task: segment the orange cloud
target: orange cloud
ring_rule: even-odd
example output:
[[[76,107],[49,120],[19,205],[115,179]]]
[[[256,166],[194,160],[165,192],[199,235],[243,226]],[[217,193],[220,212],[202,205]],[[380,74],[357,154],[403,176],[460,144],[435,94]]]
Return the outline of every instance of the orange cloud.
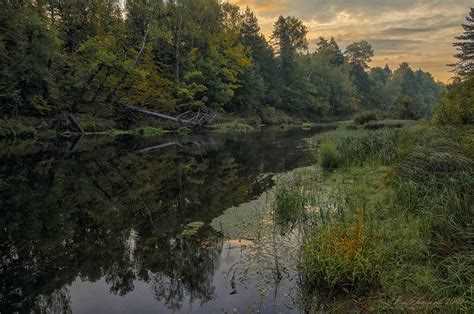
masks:
[[[364,39],[372,43],[377,53],[372,65],[377,66],[388,64],[394,68],[402,62],[408,62],[416,69],[421,68],[432,73],[436,78],[442,81],[448,81],[451,76],[450,68],[445,65],[452,63],[455,51],[451,44],[455,36],[462,32],[460,25],[472,4],[472,0],[454,0],[448,1],[426,0],[394,0],[381,3],[375,0],[278,0],[274,1],[266,0],[233,0],[232,2],[242,7],[248,6],[256,12],[265,35],[270,36],[274,22],[279,15],[292,15],[301,18],[309,28],[310,32],[308,36],[313,43],[319,36],[334,37],[343,47],[351,42]]]
[[[281,14],[287,7],[286,1],[279,0],[275,1],[263,0],[235,0],[231,2],[240,6],[240,7],[244,7],[248,6],[254,10],[258,14],[266,15],[277,14]]]

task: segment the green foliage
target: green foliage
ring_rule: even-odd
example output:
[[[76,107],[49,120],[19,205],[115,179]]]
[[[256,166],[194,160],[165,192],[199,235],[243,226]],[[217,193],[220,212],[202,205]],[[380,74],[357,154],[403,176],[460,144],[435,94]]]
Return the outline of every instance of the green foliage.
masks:
[[[381,251],[382,245],[376,241],[376,235],[370,233],[366,224],[363,211],[359,211],[353,221],[349,223],[333,223],[324,225],[315,232],[311,238],[307,240],[303,250],[303,261],[302,268],[306,279],[313,287],[335,289],[349,289],[360,293],[374,288],[380,286],[380,273],[384,264],[384,260]]]
[[[302,187],[294,182],[280,182],[276,191],[276,194],[274,207],[277,220],[278,224],[284,227],[293,225],[297,222],[302,220],[305,215],[305,208],[308,204],[307,195]]]
[[[357,124],[362,125],[372,121],[377,121],[378,119],[377,114],[374,112],[370,112],[370,111],[368,112],[364,112],[360,113],[354,117],[354,122]]]
[[[87,114],[128,125],[139,117],[124,112],[123,105],[133,105],[175,115],[207,106],[217,111],[245,115],[277,109],[297,117],[314,120],[349,118],[352,114],[366,110],[386,111],[397,117],[419,118],[430,116],[432,106],[437,100],[441,88],[430,75],[421,71],[413,72],[406,64],[393,73],[388,69],[374,69],[368,74],[368,64],[375,53],[369,43],[362,41],[351,44],[343,52],[334,39],[319,38],[314,53],[308,53],[307,27],[300,19],[293,17],[279,17],[275,23],[271,39],[267,40],[262,32],[255,14],[248,8],[242,11],[237,5],[213,0],[175,1],[130,0],[122,4],[120,0],[58,1],[7,1],[0,15],[0,88],[1,115],[43,116],[53,120],[59,113]]]
[[[21,139],[34,138],[36,134],[36,131],[34,127],[24,121],[18,120],[0,120],[0,139]]]
[[[330,170],[334,169],[338,167],[340,163],[338,154],[337,150],[337,146],[333,143],[327,142],[323,142],[320,147],[319,152],[320,161],[321,167],[325,170]]]
[[[301,72],[301,76],[306,77],[305,85],[302,85],[302,93],[306,95],[307,102],[303,110],[318,116],[328,116],[335,117],[347,115],[351,113],[353,109],[350,105],[354,103],[354,88],[350,78],[349,67],[342,65],[335,66],[333,62],[338,59],[338,53],[332,45],[333,53],[331,54],[326,50],[330,48],[321,49],[313,55],[303,57],[301,62],[303,63]],[[301,102],[298,98],[293,102]]]
[[[455,125],[474,124],[474,76],[464,81],[454,83],[448,90],[442,98],[434,116],[434,120],[437,124],[444,125]]]
[[[411,119],[430,118],[444,89],[443,85],[435,81],[431,74],[418,70],[414,72],[407,63],[402,63],[399,68],[393,71],[387,66],[384,68],[372,68],[369,75],[370,93],[362,107],[367,109],[383,111],[389,114],[392,118],[405,119]]]
[[[308,30],[301,20],[295,17],[286,17],[280,16],[275,23],[272,38],[277,48],[277,52],[280,62],[281,72],[283,76],[283,80],[285,84],[289,84],[295,78],[295,69],[297,53],[308,48],[308,42],[306,37]]]
[[[359,165],[368,162],[378,164],[389,164],[394,162],[398,157],[397,145],[401,130],[391,129],[382,129],[374,131],[360,131],[356,132],[346,131],[337,131],[322,139],[321,147],[328,151],[330,160],[337,160],[337,162],[332,162],[332,165],[343,167],[354,165]]]
[[[54,85],[50,65],[55,58],[58,41],[55,33],[48,29],[48,25],[44,18],[40,16],[33,6],[27,3],[16,5],[10,1],[3,3],[0,17],[0,113],[13,115],[24,114],[42,114],[52,110],[46,102]]]
[[[343,214],[333,213],[332,218],[314,230],[305,243],[301,266],[309,287],[330,288],[333,292],[346,291],[384,295],[384,300],[375,301],[375,308],[406,309],[411,303],[404,298],[423,298],[429,306],[433,305],[440,309],[456,311],[473,309],[472,287],[474,276],[472,269],[473,238],[472,229],[474,213],[472,188],[474,175],[474,154],[471,129],[437,129],[421,126],[416,126],[402,130],[383,132],[356,131],[360,133],[334,135],[324,144],[336,146],[338,156],[346,167],[343,172],[334,172],[325,183],[345,194],[334,207],[342,208]],[[373,161],[391,166],[387,170],[379,172]],[[391,148],[382,148],[379,143],[384,143]],[[369,137],[377,138],[373,142]]]
[[[228,133],[228,132],[233,133],[242,133],[242,134],[254,132],[256,129],[252,126],[243,121],[236,119],[234,121],[228,122],[216,123],[214,126],[215,130],[219,132]]]
[[[358,66],[362,68],[368,68],[368,65],[371,61],[374,55],[374,51],[371,45],[366,41],[356,42],[351,44],[347,47],[345,51],[345,55],[349,63],[355,66]]]

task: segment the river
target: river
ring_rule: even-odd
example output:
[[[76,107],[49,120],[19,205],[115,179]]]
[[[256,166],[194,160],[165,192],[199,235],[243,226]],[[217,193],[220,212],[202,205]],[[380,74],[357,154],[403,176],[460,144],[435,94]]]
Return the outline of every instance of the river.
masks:
[[[114,139],[100,137],[39,142],[2,143],[0,155],[0,251],[0,313],[297,313],[304,312],[297,265],[302,230],[295,225],[289,226],[273,219],[271,195],[276,176],[314,163],[314,153],[305,140],[325,130],[317,128],[312,130],[268,131],[246,135],[205,135],[181,138],[173,137],[150,139],[126,137]]]

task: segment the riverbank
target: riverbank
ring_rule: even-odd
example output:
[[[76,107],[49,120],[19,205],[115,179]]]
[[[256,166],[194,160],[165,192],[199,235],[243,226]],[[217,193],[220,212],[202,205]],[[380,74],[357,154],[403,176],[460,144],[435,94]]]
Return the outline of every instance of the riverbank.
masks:
[[[193,133],[192,129],[185,126],[180,126],[168,121],[147,117],[138,118],[137,116],[124,117],[120,120],[96,116],[89,114],[66,115],[54,117],[36,117],[22,116],[0,120],[0,139],[12,139],[19,140],[39,138],[44,139],[59,137],[68,137],[78,135],[109,136],[113,137],[127,135],[145,137],[157,137],[168,133],[185,134]],[[256,112],[251,112],[244,114],[220,114],[212,124],[206,126],[203,130],[212,132],[243,134],[261,131],[263,129],[273,129],[284,130],[297,129],[308,130],[320,127],[341,127],[352,130],[365,129],[399,128],[414,124],[416,121],[383,119],[379,120],[375,119],[361,122],[356,119],[352,120],[337,118],[327,119],[318,121],[298,116],[293,116],[274,108],[270,107]]]
[[[386,129],[374,131],[340,129],[317,138],[313,143],[318,146],[317,164],[309,174],[295,173],[292,179],[278,182],[275,211],[286,217],[299,217],[302,213],[309,219],[310,231],[306,234],[301,256],[300,269],[303,275],[303,285],[312,310],[342,311],[356,307],[364,311],[398,310],[403,311],[469,311],[474,308],[474,228],[474,192],[474,128],[435,128],[428,125],[417,125],[402,129]]]
[[[97,118],[87,115],[81,115],[80,117],[76,117],[77,125],[72,128],[65,124],[64,120],[40,118],[36,117],[24,117],[5,119],[0,120],[0,140],[5,139],[10,140],[45,139],[49,139],[57,137],[67,137],[83,135],[88,136],[108,136],[113,137],[127,135],[145,137],[152,137],[161,136],[171,131],[163,128],[155,123],[151,124],[139,124],[126,128],[120,126],[112,120]]]

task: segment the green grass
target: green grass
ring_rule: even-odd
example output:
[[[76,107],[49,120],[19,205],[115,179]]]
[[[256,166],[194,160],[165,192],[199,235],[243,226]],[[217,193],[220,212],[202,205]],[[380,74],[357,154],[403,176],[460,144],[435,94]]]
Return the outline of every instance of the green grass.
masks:
[[[401,131],[394,129],[382,129],[374,131],[362,130],[356,131],[340,130],[330,133],[321,140],[321,144],[319,154],[321,164],[324,169],[329,170],[339,167],[347,167],[353,165],[361,165],[368,162],[379,164],[389,164],[396,160],[398,156],[397,146]]]
[[[333,171],[327,174],[322,184],[327,187],[320,192],[337,191],[334,207],[340,209],[322,224],[317,224],[307,236],[303,249],[301,265],[305,285],[313,292],[329,291],[329,295],[348,294],[352,297],[363,298],[373,311],[391,309],[411,311],[425,310],[452,311],[468,311],[474,309],[474,183],[473,129],[440,129],[421,125],[400,130],[358,131],[337,131],[323,139],[319,151],[319,164],[324,169]]]
[[[278,178],[275,190],[274,202],[273,206],[276,222],[281,228],[283,232],[287,231],[297,224],[307,221],[312,213],[308,210],[313,207],[317,200],[315,198],[320,187],[317,183],[318,172],[313,168],[304,168]]]
[[[313,123],[307,122],[303,122],[301,125],[301,129],[306,130],[310,130],[316,125]]]
[[[284,179],[279,182],[276,189],[274,209],[276,221],[283,231],[290,229],[295,223],[302,221],[305,217],[305,209],[309,202],[308,195],[301,184],[297,184],[294,180],[285,180]]]
[[[234,121],[218,123],[217,123],[211,126],[214,131],[221,133],[239,133],[244,134],[254,132],[256,131],[256,128],[250,125],[244,121],[242,120],[236,120]]]
[[[144,127],[142,128],[133,129],[129,130],[111,129],[110,129],[106,131],[98,132],[86,132],[87,135],[99,135],[112,136],[112,137],[128,135],[146,137],[154,137],[161,136],[166,133],[166,131],[160,128],[148,127]]]

